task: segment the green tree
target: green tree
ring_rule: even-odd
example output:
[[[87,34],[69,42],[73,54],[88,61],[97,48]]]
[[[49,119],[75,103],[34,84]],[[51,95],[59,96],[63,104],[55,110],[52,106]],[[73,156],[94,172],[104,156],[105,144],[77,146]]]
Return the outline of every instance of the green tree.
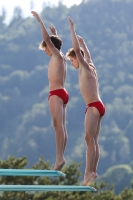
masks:
[[[45,200],[55,200],[53,199],[60,200],[89,200],[104,200],[130,200],[133,196],[133,187],[129,190],[128,188],[124,189],[117,197],[116,194],[115,196],[113,184],[110,188],[103,180],[100,184],[95,183],[94,182],[93,187],[97,188],[97,192],[96,193],[84,192],[34,192],[3,192],[0,196],[0,200]],[[42,177],[26,176],[28,177],[8,176],[4,176],[0,178],[0,184],[19,184],[26,185],[30,184],[30,185],[34,184],[41,185],[77,185],[82,184],[79,182],[79,178],[81,175],[80,170],[81,164],[78,164],[74,162],[73,162],[68,166],[63,167],[63,171],[66,175],[66,177],[55,177],[57,178]],[[27,168],[28,163],[26,157],[18,158],[13,157],[9,156],[7,160],[3,161],[0,161],[0,168],[6,169],[10,168],[11,169],[23,169]],[[51,169],[49,162],[45,162],[43,158],[41,156],[39,160],[36,164],[33,165],[33,169]]]

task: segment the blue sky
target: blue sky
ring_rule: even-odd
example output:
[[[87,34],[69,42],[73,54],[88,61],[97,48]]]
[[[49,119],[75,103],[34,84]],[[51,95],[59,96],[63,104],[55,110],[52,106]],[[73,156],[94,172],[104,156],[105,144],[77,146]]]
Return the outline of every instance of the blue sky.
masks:
[[[0,12],[1,14],[3,7],[7,12],[7,14],[6,23],[10,22],[12,15],[13,15],[14,7],[18,7],[17,6],[21,7],[21,8],[23,12],[23,14],[25,17],[30,16],[31,7],[30,6],[32,1],[34,6],[33,9],[38,12],[39,12],[43,9],[42,8],[43,3],[54,5],[58,5],[59,0],[0,0]],[[60,1],[68,7],[73,6],[71,5],[77,4],[77,5],[81,3],[82,0],[62,0]]]

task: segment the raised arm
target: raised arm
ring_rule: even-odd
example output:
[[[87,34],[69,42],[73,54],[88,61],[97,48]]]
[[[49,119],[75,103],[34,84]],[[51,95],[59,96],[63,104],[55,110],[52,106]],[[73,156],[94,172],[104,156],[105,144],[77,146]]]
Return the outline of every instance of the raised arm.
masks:
[[[70,26],[71,35],[72,39],[72,43],[75,53],[77,57],[77,58],[82,65],[84,63],[84,59],[81,53],[80,46],[79,41],[78,43],[78,38],[77,38],[75,29],[74,28],[74,23],[70,17],[68,17],[69,22]]]
[[[38,14],[34,11],[30,12],[32,13],[35,18],[36,18],[40,25],[42,35],[43,39],[46,43],[53,55],[54,54],[57,52],[59,53],[51,41],[50,37],[43,23],[43,22]]]
[[[46,44],[49,43],[50,38],[48,33],[39,15],[34,11],[31,12],[33,15],[37,20],[39,22],[42,34],[42,36],[44,40],[46,43]]]
[[[87,46],[84,40],[81,36],[77,35],[78,40],[84,51],[85,56],[85,60],[86,59],[88,63],[93,63],[91,59],[91,56],[88,48],[87,47]]]

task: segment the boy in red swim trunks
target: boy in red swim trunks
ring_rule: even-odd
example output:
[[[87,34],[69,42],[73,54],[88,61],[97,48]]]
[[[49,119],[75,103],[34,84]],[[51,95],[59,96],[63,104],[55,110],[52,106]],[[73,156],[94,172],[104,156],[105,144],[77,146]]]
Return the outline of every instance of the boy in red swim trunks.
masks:
[[[68,102],[69,97],[67,92],[64,87],[66,75],[66,61],[65,57],[62,53],[61,51],[62,41],[58,36],[56,30],[52,25],[50,28],[51,32],[55,32],[55,34],[50,36],[47,31],[39,15],[34,11],[32,11],[33,16],[36,18],[40,25],[41,30],[42,34],[43,40],[39,46],[41,50],[44,50],[47,55],[51,57],[48,67],[49,91],[50,89],[49,98],[49,106],[51,114],[53,121],[54,128],[56,133],[56,161],[54,167],[55,170],[61,170],[64,164],[65,164],[64,153],[66,146],[67,140],[66,119],[66,106]]]
[[[79,36],[77,36],[74,27],[74,23],[70,17],[68,17],[72,39],[72,43],[73,47],[68,51],[66,55],[69,60],[70,60],[72,65],[77,69],[79,69],[79,85],[81,93],[86,104],[87,105],[84,124],[85,130],[85,137],[87,149],[86,154],[86,167],[85,169],[83,185],[89,185],[97,176],[97,168],[99,157],[98,137],[100,130],[100,126],[101,120],[105,112],[105,107],[101,100],[100,95],[99,97],[98,83],[98,79],[95,67],[91,59],[90,53],[83,39]],[[80,46],[81,44],[82,48]]]

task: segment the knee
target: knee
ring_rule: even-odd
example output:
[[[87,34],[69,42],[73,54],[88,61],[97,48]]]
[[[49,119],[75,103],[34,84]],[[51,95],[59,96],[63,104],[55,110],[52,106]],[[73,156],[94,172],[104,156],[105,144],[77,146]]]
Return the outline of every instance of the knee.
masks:
[[[58,126],[58,122],[57,122],[56,118],[53,118],[53,126],[56,128]]]
[[[63,125],[61,121],[62,120],[59,120],[55,118],[53,118],[53,125],[55,129],[60,128],[62,127],[63,129]]]
[[[90,133],[86,133],[85,138],[86,144],[93,143],[94,142],[94,138]]]

